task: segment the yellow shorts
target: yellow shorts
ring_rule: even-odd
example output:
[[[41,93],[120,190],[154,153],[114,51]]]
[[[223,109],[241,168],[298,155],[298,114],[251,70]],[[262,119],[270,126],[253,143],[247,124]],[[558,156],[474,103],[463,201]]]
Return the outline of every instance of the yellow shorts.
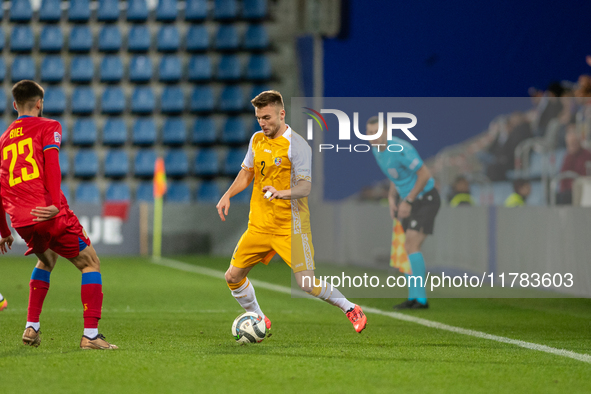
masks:
[[[276,253],[296,272],[315,269],[314,262],[314,251],[312,240],[311,233],[287,235],[283,235],[265,234],[247,230],[240,239],[236,247],[232,258],[231,265],[240,268],[245,268],[256,265],[260,262],[267,265]]]

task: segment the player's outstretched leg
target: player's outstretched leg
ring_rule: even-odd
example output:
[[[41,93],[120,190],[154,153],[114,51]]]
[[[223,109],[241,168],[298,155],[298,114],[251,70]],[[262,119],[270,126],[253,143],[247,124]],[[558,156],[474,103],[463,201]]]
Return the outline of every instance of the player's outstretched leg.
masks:
[[[0,292],[0,311],[4,310],[7,306],[7,302],[6,300]]]
[[[239,304],[248,312],[253,312],[264,318],[268,330],[271,330],[271,322],[263,313],[258,303],[253,285],[246,276],[252,267],[241,268],[230,265],[225,274],[225,278],[228,286],[230,289],[232,294]]]

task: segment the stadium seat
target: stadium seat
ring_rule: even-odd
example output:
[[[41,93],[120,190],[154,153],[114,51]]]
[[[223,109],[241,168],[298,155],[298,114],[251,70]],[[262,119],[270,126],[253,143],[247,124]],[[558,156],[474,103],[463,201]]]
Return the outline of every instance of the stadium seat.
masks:
[[[193,89],[190,100],[190,111],[195,112],[209,112],[213,111],[214,107],[214,96],[212,88],[209,86],[198,86]]]
[[[152,62],[149,56],[139,55],[135,55],[131,60],[129,68],[129,81],[137,83],[143,83],[151,81],[153,71]]]
[[[60,22],[62,12],[61,7],[61,0],[42,0],[39,12],[39,21],[44,22]]]
[[[98,47],[99,51],[104,52],[116,52],[120,50],[122,45],[122,37],[121,33],[119,29],[116,25],[105,25],[100,31],[98,37]]]
[[[175,55],[166,55],[161,58],[159,68],[159,78],[160,82],[171,83],[177,82],[181,79],[182,75],[182,68],[181,61],[179,57]]]
[[[129,185],[126,182],[120,181],[109,184],[107,188],[105,195],[105,201],[114,202],[126,202],[131,201],[131,193]]]
[[[87,22],[90,18],[90,0],[70,0],[69,4],[68,15],[68,20],[71,22]]]
[[[191,203],[191,193],[189,185],[185,182],[181,181],[174,181],[170,183],[167,189],[166,198],[166,203]]]
[[[127,140],[127,127],[124,120],[121,118],[108,118],[105,123],[103,128],[102,137],[102,144],[109,146],[117,146],[124,145]]]
[[[139,184],[136,190],[136,201],[152,203],[154,201],[153,188],[153,181],[143,181],[139,183]]]
[[[252,55],[249,60],[247,65],[246,76],[247,80],[253,80],[257,81],[262,80],[266,80],[270,79],[272,74],[270,61],[268,57],[264,55]]]
[[[242,71],[242,67],[239,59],[237,55],[223,55],[219,63],[217,73],[217,79],[222,81],[226,81],[230,82],[237,81],[241,78]]]
[[[32,57],[24,55],[20,55],[15,57],[12,64],[11,69],[11,76],[12,82],[17,82],[24,79],[35,80],[35,63]]]
[[[75,121],[72,132],[72,141],[73,145],[84,146],[89,146],[95,144],[97,137],[97,128],[95,123],[92,118],[80,118]]]
[[[234,20],[238,18],[238,5],[237,0],[215,0],[214,5],[214,18],[218,20],[226,21],[230,21]]]
[[[101,204],[101,196],[100,191],[97,185],[93,182],[81,182],[77,187],[75,193],[75,202],[78,204]]]
[[[148,17],[148,8],[146,0],[128,0],[127,17],[127,21],[136,22],[145,22]]]
[[[215,43],[215,49],[219,51],[235,51],[239,49],[239,42],[240,42],[238,34],[236,27],[232,24],[228,25],[221,25],[218,29],[216,34]]]
[[[199,145],[210,145],[215,143],[217,139],[216,127],[213,119],[208,117],[199,117],[195,122],[192,130],[191,143]]]
[[[31,4],[29,0],[11,0],[10,5],[10,22],[27,22],[32,19],[33,13]]]
[[[265,19],[268,13],[267,4],[267,0],[243,0],[242,18],[250,20]]]
[[[6,65],[4,61],[4,58],[0,57],[0,83],[3,82],[6,76]]]
[[[70,66],[70,81],[77,83],[90,83],[94,76],[94,64],[90,56],[84,55],[80,56],[73,56]]]
[[[64,91],[62,87],[45,87],[44,102],[44,112],[48,114],[62,114],[66,109],[66,97]]]
[[[5,41],[5,37],[4,30],[2,29],[0,29],[0,50],[1,52],[4,48]]]
[[[190,58],[189,62],[188,77],[189,81],[194,82],[206,81],[212,79],[212,69],[211,60],[208,55],[195,55]]]
[[[177,9],[177,0],[158,0],[156,11],[156,20],[163,22],[174,22],[176,19],[178,10]]]
[[[166,25],[162,26],[157,34],[157,50],[160,52],[175,52],[179,50],[180,44],[180,35],[178,30],[176,26],[172,25]]]
[[[238,112],[242,111],[245,107],[244,99],[244,95],[241,86],[227,85],[223,90],[220,97],[219,110],[226,112]]]
[[[132,131],[132,141],[134,145],[147,146],[155,144],[157,139],[157,134],[155,122],[152,118],[141,118],[136,120],[133,126]]]
[[[203,203],[215,204],[220,200],[221,196],[218,185],[213,181],[203,181],[197,191],[196,201]]]
[[[104,176],[111,178],[120,178],[124,177],[128,174],[129,170],[129,160],[128,155],[125,149],[122,148],[118,149],[113,149],[108,151],[105,158],[104,171]]]
[[[111,87],[106,87],[102,94],[101,99],[101,109],[102,113],[111,115],[120,114],[125,111],[126,103],[124,92],[120,86],[109,86]]]
[[[186,50],[189,52],[200,52],[208,50],[210,43],[210,39],[208,31],[204,25],[191,25],[187,32],[185,40],[186,46]]]
[[[132,95],[131,108],[132,113],[139,114],[148,114],[153,112],[155,108],[155,100],[154,93],[151,87],[136,87],[134,90]]]
[[[194,165],[194,173],[196,176],[207,177],[211,177],[216,176],[219,172],[219,157],[218,153],[215,149],[211,148],[200,149],[195,158]]]
[[[100,22],[114,22],[118,20],[120,15],[119,4],[119,0],[99,0],[98,4],[97,19]]]
[[[34,44],[34,36],[33,31],[31,27],[27,25],[19,26],[21,25],[17,25],[13,27],[10,37],[10,50],[13,52],[31,52],[33,48]]]
[[[152,177],[154,174],[154,169],[157,156],[156,157],[156,152],[152,149],[142,149],[137,152],[135,157],[134,166],[134,172],[136,177]]]
[[[61,191],[63,192],[64,196],[68,202],[69,204],[71,201],[71,197],[69,184],[64,182],[62,182],[61,187]]]
[[[60,52],[64,44],[64,38],[61,29],[57,26],[45,26],[42,30],[40,34],[39,49],[42,52]]]
[[[74,174],[76,177],[87,178],[96,176],[98,172],[98,158],[96,152],[92,149],[79,149],[74,158]]]
[[[7,97],[5,91],[2,89],[0,89],[0,115],[4,113],[7,107]],[[6,129],[7,128],[0,128],[0,133],[3,133]]]
[[[80,26],[73,26],[70,31],[69,38],[69,52],[88,52],[92,49],[93,39],[92,34],[89,26],[82,25]]]
[[[71,100],[71,110],[73,114],[89,114],[93,113],[96,105],[96,100],[94,92],[92,88],[87,86],[79,86],[74,89]]]
[[[69,173],[69,167],[70,169],[68,152],[60,151],[59,156],[59,160],[60,170],[62,177],[66,177]]]
[[[207,8],[207,0],[187,0],[186,4],[185,13],[185,20],[190,22],[201,21],[206,20],[208,11]]]
[[[189,169],[189,161],[186,152],[182,149],[179,148],[175,149],[171,149],[166,155],[164,159],[165,163],[166,175],[174,178],[183,177],[188,175]]]
[[[244,143],[248,141],[248,136],[246,128],[243,119],[239,117],[229,117],[226,121],[223,127],[221,139],[223,144],[234,145],[239,145]]]
[[[164,123],[162,133],[162,140],[163,144],[168,145],[181,145],[185,144],[187,138],[187,134],[186,125],[184,121],[181,117],[175,117],[171,118],[167,118]]]
[[[161,98],[161,112],[165,114],[177,114],[183,112],[185,105],[184,98],[184,94],[180,86],[166,86],[163,91]]]
[[[128,35],[128,39],[127,48],[128,52],[148,52],[150,48],[151,44],[151,35],[149,30],[146,25],[135,25],[130,28]]]
[[[260,24],[255,25],[250,25],[247,29],[245,33],[243,44],[243,48],[248,51],[260,51],[268,49],[270,43],[269,36],[267,30],[264,25]]]
[[[41,65],[41,82],[57,83],[62,81],[64,77],[65,73],[65,68],[64,63],[61,56],[57,55],[51,55],[44,58]]]
[[[120,82],[123,77],[123,65],[122,61],[120,57],[116,55],[108,55],[104,56],[100,64],[99,70],[100,80],[101,82],[112,83],[116,83]]]
[[[223,170],[223,174],[229,176],[235,176],[241,170],[241,166],[246,154],[246,149],[236,148],[232,148],[228,153],[224,161]]]

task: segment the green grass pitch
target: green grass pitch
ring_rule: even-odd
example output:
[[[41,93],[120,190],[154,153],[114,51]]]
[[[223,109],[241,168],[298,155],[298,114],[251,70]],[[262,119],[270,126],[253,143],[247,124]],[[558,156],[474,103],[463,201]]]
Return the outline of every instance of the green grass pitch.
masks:
[[[242,346],[236,344],[230,333],[232,320],[243,311],[232,297],[223,280],[155,265],[142,258],[101,258],[105,298],[100,330],[112,342],[121,347],[116,351],[81,351],[78,346],[82,332],[82,309],[80,299],[80,274],[68,261],[60,260],[51,276],[51,285],[41,317],[42,344],[39,348],[25,347],[20,340],[26,318],[29,278],[35,259],[2,255],[0,262],[0,292],[8,299],[9,307],[0,314],[0,393],[181,393],[221,393],[249,391],[269,393],[543,393],[591,393],[591,364],[521,347],[435,329],[374,314],[368,314],[368,328],[358,335],[341,311],[324,303],[258,288],[257,296],[262,308],[273,322],[272,336],[259,344]],[[406,313],[446,324],[587,354],[591,353],[591,301],[579,299],[431,299],[431,309]],[[256,267],[248,277],[286,286],[290,286],[290,269],[281,262]],[[190,256],[177,258],[188,263],[225,271],[229,259]],[[358,299],[356,303],[389,311],[397,299]]]

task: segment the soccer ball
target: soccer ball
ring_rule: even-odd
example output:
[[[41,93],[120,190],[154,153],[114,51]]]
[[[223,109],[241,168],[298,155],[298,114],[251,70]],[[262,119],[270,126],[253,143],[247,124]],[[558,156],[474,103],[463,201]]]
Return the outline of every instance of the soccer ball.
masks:
[[[263,341],[266,335],[266,325],[263,318],[252,312],[246,312],[237,317],[234,321],[232,327],[232,333],[237,343],[257,343]]]

